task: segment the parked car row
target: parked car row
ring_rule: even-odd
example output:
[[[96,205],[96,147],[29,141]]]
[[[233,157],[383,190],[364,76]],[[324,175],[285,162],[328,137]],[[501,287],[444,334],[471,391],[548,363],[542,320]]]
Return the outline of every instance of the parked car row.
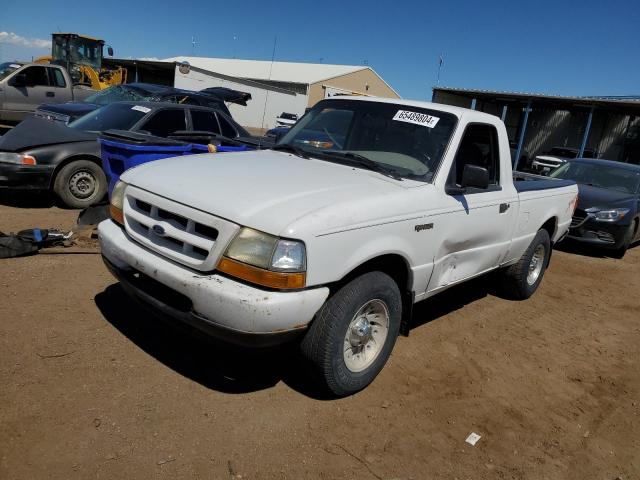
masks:
[[[82,208],[91,205],[102,199],[107,191],[107,180],[101,165],[101,151],[97,139],[101,132],[114,129],[142,133],[150,136],[163,138],[174,137],[187,139],[190,134],[212,135],[231,141],[251,138],[250,134],[231,117],[223,99],[247,103],[250,95],[227,89],[209,89],[205,94],[150,84],[131,84],[115,86],[96,93],[86,101],[40,106],[35,115],[27,118],[0,138],[0,188],[26,189],[52,191],[67,207]]]

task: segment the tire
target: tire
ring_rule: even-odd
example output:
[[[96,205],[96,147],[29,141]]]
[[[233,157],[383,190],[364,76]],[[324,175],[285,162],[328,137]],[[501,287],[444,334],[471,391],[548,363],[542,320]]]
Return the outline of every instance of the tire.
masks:
[[[531,243],[518,262],[508,267],[503,271],[502,278],[502,289],[509,297],[519,300],[523,300],[532,296],[539,286],[546,270],[549,261],[551,250],[551,245],[549,235],[546,230],[539,230]]]
[[[53,191],[67,207],[76,208],[85,208],[101,200],[107,192],[107,182],[106,177],[101,167],[95,163],[89,160],[75,160],[62,167],[55,177]]]
[[[621,259],[625,256],[626,252],[631,244],[635,234],[638,220],[633,220],[629,226],[629,227],[625,233],[624,239],[622,245],[618,248],[612,251],[611,256],[612,257],[617,259]]]
[[[394,280],[385,273],[374,271],[362,275],[349,282],[328,299],[316,316],[301,344],[302,355],[309,361],[314,372],[328,391],[338,397],[348,396],[361,390],[370,384],[386,364],[397,339],[401,321],[402,306],[400,290]],[[388,330],[384,337],[384,325]]]

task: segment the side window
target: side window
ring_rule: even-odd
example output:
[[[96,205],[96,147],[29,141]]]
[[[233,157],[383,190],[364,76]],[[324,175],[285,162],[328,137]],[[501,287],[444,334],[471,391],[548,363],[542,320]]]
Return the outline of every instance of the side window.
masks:
[[[182,131],[186,130],[185,111],[181,109],[165,109],[167,110],[162,110],[153,115],[141,128],[156,136],[162,137],[166,137],[177,131]]]
[[[193,126],[193,130],[198,131],[202,131],[211,132],[217,134],[221,134],[220,129],[215,113],[210,111],[198,110],[191,110],[191,115]]]
[[[66,82],[63,74],[60,69],[56,68],[49,67],[49,73],[52,85],[56,87],[62,88],[66,87]]]
[[[38,86],[49,86],[47,74],[47,67],[33,66],[27,68],[20,73],[24,74],[26,77],[26,82],[27,86],[31,87]]]
[[[456,155],[449,178],[449,182],[453,184],[461,185],[462,181],[462,176],[465,165],[475,165],[483,167],[487,169],[489,173],[489,185],[499,185],[499,156],[498,137],[497,132],[494,126],[485,124],[471,124],[466,128]]]
[[[223,115],[218,115],[218,118],[220,123],[222,134],[226,137],[230,138],[234,138],[238,136],[238,132],[236,130],[231,124],[231,123],[226,120]]]

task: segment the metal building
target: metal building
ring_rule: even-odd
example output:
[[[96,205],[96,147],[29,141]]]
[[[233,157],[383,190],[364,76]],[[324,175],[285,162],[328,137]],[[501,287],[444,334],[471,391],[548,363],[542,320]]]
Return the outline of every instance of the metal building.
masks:
[[[571,147],[579,150],[579,156],[583,156],[584,150],[592,150],[596,157],[636,164],[640,163],[640,96],[618,97],[574,97],[439,87],[433,87],[433,102],[475,109],[499,116],[505,123],[511,144],[515,151],[514,158],[521,164],[554,147]]]

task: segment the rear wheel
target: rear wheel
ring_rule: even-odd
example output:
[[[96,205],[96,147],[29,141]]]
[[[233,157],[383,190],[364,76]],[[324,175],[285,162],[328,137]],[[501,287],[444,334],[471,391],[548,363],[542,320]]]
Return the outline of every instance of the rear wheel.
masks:
[[[351,281],[335,293],[320,310],[301,344],[302,353],[311,363],[314,370],[329,391],[336,396],[346,396],[361,390],[371,383],[387,362],[396,340],[399,331],[402,307],[399,288],[392,278],[381,272],[369,272]]]
[[[502,285],[503,289],[507,295],[515,299],[527,299],[536,291],[543,277],[547,267],[551,251],[551,247],[549,235],[546,230],[539,230],[530,245],[517,263],[508,267],[503,271],[502,278]]]
[[[107,192],[107,182],[106,177],[101,167],[95,163],[89,160],[76,160],[62,167],[55,178],[53,190],[63,203],[67,206],[73,208],[85,208],[101,200]]]

